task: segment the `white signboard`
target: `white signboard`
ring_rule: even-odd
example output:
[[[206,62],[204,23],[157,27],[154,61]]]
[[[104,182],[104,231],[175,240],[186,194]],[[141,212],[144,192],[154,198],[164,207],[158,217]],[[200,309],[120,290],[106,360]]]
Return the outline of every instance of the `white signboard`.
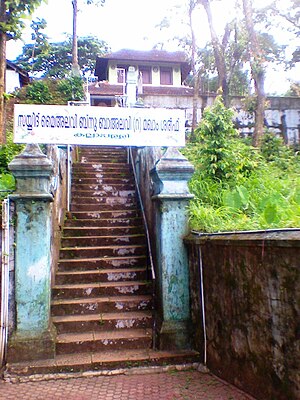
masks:
[[[81,107],[48,105],[22,105],[15,105],[14,118],[14,142],[19,143],[69,144],[86,145],[141,146],[176,146],[180,147],[185,145],[185,114],[183,110],[156,109],[122,108],[87,106]]]

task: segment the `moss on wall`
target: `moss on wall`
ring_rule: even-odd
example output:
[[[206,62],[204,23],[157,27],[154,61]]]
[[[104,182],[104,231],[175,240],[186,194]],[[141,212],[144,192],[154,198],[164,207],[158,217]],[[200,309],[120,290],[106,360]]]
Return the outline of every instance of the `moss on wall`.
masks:
[[[186,240],[188,244],[191,280],[191,297],[192,315],[196,341],[196,349],[201,350],[203,332],[199,317],[200,309],[198,262],[198,249],[201,245],[202,262],[204,271],[205,300],[208,348],[208,367],[218,375],[247,391],[258,399],[271,400],[296,400],[300,397],[299,350],[300,328],[299,322],[300,294],[300,231],[295,231],[291,234],[284,232],[272,235],[264,234],[245,235],[207,236],[198,237],[190,235]]]

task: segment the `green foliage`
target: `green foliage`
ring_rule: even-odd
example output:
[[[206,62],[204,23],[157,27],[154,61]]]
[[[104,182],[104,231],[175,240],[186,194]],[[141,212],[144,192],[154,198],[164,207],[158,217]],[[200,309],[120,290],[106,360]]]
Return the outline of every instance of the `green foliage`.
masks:
[[[292,149],[287,146],[285,146],[282,137],[277,136],[271,132],[266,132],[264,135],[262,144],[261,151],[265,159],[269,162],[273,162],[278,166],[283,169],[288,168],[291,163],[293,163],[295,155]]]
[[[72,76],[70,77],[62,80],[58,82],[58,90],[62,96],[65,96],[68,100],[66,101],[73,100],[81,100],[84,98],[83,87],[83,82],[81,77]]]
[[[0,201],[3,201],[11,191],[15,190],[15,180],[13,176],[14,175],[1,173],[0,176]]]
[[[0,174],[5,174],[9,173],[8,166],[8,165],[13,159],[13,158],[21,152],[24,146],[23,145],[15,144],[13,141],[13,136],[12,129],[11,131],[7,133],[7,143],[4,145],[0,146]]]
[[[42,40],[34,44],[27,44],[23,47],[22,54],[18,56],[15,62],[27,71],[31,71],[43,77],[64,78],[70,74],[72,67],[72,40],[70,36],[65,41],[57,43],[49,43],[45,40]],[[108,45],[104,41],[92,36],[78,38],[78,60],[80,69],[84,74],[93,72],[95,65],[95,60],[97,56],[107,53],[109,49]],[[34,58],[32,56],[34,50]]]
[[[10,127],[10,130],[7,135],[7,144],[0,146],[0,202],[7,196],[9,192],[15,190],[15,180],[11,173],[10,173],[8,169],[8,165],[13,159],[17,155],[21,152],[24,146],[13,143],[13,139],[12,127]]]
[[[0,15],[0,31],[6,33],[7,37],[15,39],[20,38],[22,30],[25,26],[23,21],[27,16],[32,15],[35,10],[44,0],[29,0],[25,1],[15,0],[4,0],[5,6],[3,9],[5,15]]]
[[[69,101],[84,100],[83,79],[79,77],[71,77],[73,76],[60,80],[46,79],[35,81],[31,84],[24,87],[17,92],[16,96],[21,103],[50,104],[65,104]]]
[[[48,104],[51,102],[52,98],[49,87],[46,82],[42,81],[33,81],[31,84],[26,87],[26,97],[27,101],[25,102],[32,104]]]
[[[208,232],[213,232],[295,227],[300,227],[300,195],[299,156],[286,146],[281,139],[270,133],[265,134],[261,152],[243,142],[232,129],[229,119],[231,112],[225,109],[219,98],[217,104],[205,111],[202,121],[197,132],[197,141],[187,145],[183,152],[195,166],[196,171],[189,184],[191,191],[195,196],[190,205],[190,224],[192,229]]]
[[[245,145],[242,141],[238,140],[238,133],[234,126],[232,119],[233,115],[233,110],[227,109],[224,105],[220,96],[218,96],[215,101],[212,107],[206,108],[199,126],[195,131],[196,139],[200,145],[197,147],[196,156],[201,162],[200,168],[204,169],[209,177],[216,180],[221,180],[230,178],[235,179],[241,174],[246,175],[257,166],[258,158],[253,148]]]

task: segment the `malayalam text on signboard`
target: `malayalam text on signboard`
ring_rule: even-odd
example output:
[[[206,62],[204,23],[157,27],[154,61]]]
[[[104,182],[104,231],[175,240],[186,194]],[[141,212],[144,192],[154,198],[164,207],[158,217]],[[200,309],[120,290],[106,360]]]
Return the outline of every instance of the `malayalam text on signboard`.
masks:
[[[132,108],[121,108],[88,106],[80,107],[47,105],[25,105],[15,105],[14,118],[14,142],[19,143],[69,144],[77,145],[150,146],[185,146],[185,115],[183,110]]]

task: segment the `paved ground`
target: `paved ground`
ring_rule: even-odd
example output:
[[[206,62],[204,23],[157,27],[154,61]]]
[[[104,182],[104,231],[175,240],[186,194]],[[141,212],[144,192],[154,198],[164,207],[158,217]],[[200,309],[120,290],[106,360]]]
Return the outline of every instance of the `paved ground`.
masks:
[[[58,380],[12,384],[0,380],[0,400],[36,400],[196,400],[245,400],[254,399],[234,387],[223,382],[211,374],[206,374],[196,371],[189,371],[179,372],[171,372],[155,373],[140,375],[126,375],[104,376],[81,378],[75,378],[64,380]]]

